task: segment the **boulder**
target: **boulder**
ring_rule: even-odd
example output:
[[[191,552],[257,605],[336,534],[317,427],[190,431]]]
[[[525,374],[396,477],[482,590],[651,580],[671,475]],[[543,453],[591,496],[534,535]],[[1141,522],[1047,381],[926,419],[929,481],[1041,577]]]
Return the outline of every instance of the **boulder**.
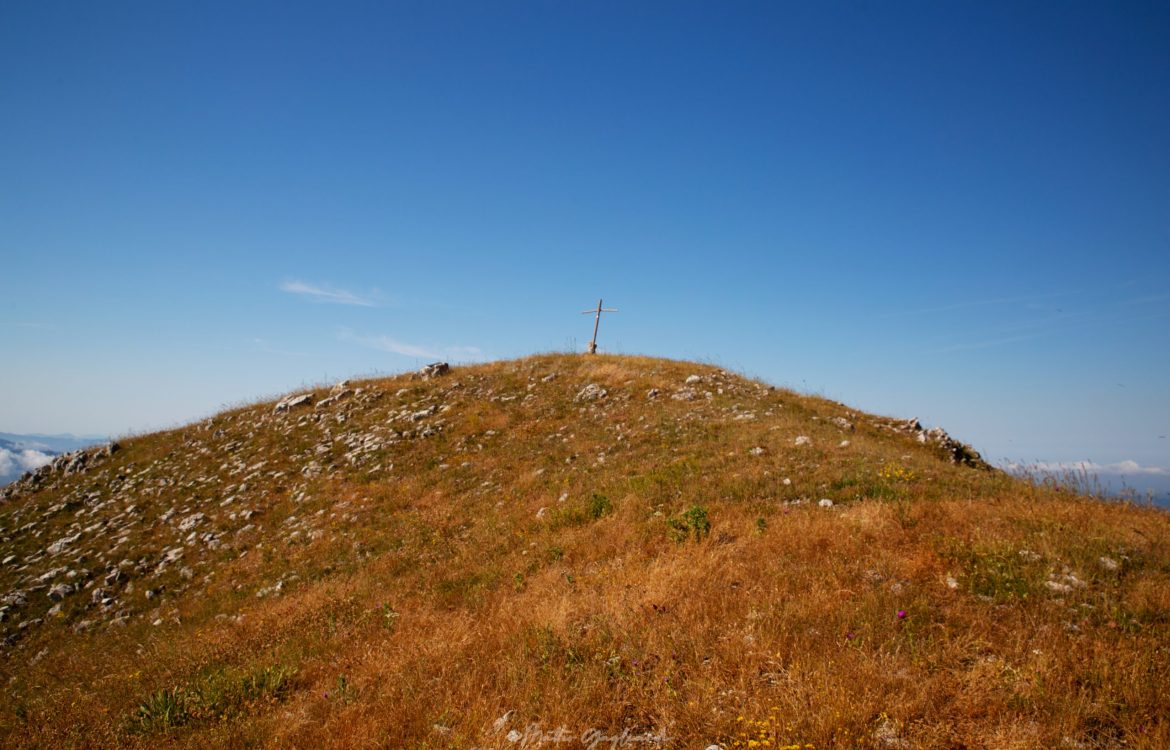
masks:
[[[279,413],[286,412],[298,407],[312,404],[312,394],[299,394],[301,395],[289,396],[277,403],[274,409],[274,413]]]
[[[605,398],[608,394],[607,390],[594,383],[590,383],[583,387],[577,394],[574,400],[577,402],[585,402],[597,400]]]
[[[426,380],[447,375],[450,371],[450,367],[448,363],[444,362],[436,362],[427,365],[420,369],[416,375],[421,379]]]

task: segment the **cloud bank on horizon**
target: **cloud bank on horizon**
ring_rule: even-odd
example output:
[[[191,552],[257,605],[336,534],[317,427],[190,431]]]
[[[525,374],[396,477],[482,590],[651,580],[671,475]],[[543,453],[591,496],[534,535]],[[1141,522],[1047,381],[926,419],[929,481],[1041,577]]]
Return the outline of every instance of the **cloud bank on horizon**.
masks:
[[[32,449],[11,450],[0,446],[0,486],[18,478],[26,472],[35,470],[51,462],[55,457],[51,454]]]
[[[1011,472],[1028,471],[1046,473],[1062,473],[1071,472],[1091,474],[1105,474],[1114,475],[1170,477],[1170,468],[1154,466],[1143,466],[1132,460],[1124,460],[1116,463],[1101,464],[1091,461],[1059,462],[1008,463],[1005,468]]]

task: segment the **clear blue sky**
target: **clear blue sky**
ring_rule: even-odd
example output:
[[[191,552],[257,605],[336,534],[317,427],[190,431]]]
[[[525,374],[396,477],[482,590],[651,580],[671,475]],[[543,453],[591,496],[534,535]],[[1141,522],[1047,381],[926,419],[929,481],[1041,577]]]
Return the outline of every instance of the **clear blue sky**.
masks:
[[[495,359],[585,345],[591,321],[577,313],[603,297],[621,312],[602,321],[602,349],[709,361],[871,410],[943,426],[996,460],[1122,462],[1170,469],[1170,394],[1170,4],[1155,3],[697,3],[675,2],[64,3],[7,1],[0,15],[0,431],[116,433],[171,426],[236,402],[358,373],[399,371],[433,359]]]

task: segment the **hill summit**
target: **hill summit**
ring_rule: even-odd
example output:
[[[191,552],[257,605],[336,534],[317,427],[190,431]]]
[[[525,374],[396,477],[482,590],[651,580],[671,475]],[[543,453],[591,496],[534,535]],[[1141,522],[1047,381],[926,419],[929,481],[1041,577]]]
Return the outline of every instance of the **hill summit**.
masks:
[[[1057,486],[1025,483],[988,467],[974,450],[941,431],[780,389],[707,365],[639,357],[542,355],[524,359],[341,384],[231,410],[181,428],[65,455],[0,492],[1,744],[7,747],[140,746],[450,747],[893,748],[1170,747],[1170,635],[1170,526],[1165,512],[1084,498]]]

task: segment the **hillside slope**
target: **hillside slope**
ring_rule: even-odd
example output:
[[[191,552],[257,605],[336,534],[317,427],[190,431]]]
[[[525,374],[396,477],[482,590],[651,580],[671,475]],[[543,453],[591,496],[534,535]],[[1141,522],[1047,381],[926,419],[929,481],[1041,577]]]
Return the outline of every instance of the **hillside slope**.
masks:
[[[459,369],[427,380],[407,375],[313,391],[307,399],[247,406],[185,427],[66,457],[0,493],[0,691],[0,745],[7,747],[579,747],[876,747],[881,748],[1170,747],[1170,592],[1170,524],[1165,512],[1100,502],[1009,478],[945,435],[751,381],[709,366],[636,357],[548,355]]]

